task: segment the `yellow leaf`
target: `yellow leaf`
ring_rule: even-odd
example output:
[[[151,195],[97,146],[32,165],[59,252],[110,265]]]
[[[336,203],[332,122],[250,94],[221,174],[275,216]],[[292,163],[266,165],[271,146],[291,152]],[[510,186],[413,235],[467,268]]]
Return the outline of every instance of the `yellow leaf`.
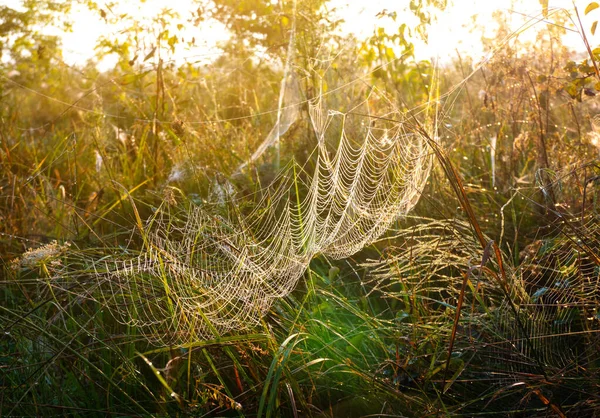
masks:
[[[597,27],[598,21],[597,21],[593,22],[593,23],[591,27],[591,31],[592,35],[594,35]]]
[[[586,15],[592,11],[600,7],[600,5],[596,2],[590,2],[585,9],[584,14]]]
[[[540,3],[542,7],[542,13],[544,18],[547,18],[548,16],[548,0],[539,0]]]

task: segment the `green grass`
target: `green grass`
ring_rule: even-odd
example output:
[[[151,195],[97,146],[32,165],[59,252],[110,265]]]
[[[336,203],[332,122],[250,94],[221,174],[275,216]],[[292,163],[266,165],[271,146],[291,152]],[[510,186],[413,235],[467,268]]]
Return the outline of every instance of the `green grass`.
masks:
[[[51,95],[41,95],[40,66],[25,67],[17,84],[3,78],[0,121],[0,416],[245,416],[249,417],[470,416],[596,416],[600,410],[599,289],[598,149],[590,142],[595,103],[573,99],[572,89],[592,88],[593,76],[573,78],[574,68],[562,47],[554,56],[544,43],[519,56],[510,48],[499,50],[490,63],[468,77],[467,62],[458,60],[441,72],[440,97],[421,76],[416,84],[415,74],[434,74],[431,65],[406,63],[406,73],[392,73],[355,63],[354,56],[339,56],[340,67],[327,72],[308,67],[302,91],[319,91],[323,83],[336,93],[323,96],[334,110],[353,109],[373,88],[382,95],[371,103],[373,115],[383,114],[389,100],[399,108],[411,109],[407,125],[426,125],[421,109],[436,110],[440,138],[429,138],[437,162],[414,213],[398,220],[387,234],[348,259],[333,261],[322,255],[315,257],[292,294],[275,301],[256,328],[221,335],[205,316],[201,325],[213,335],[208,339],[168,296],[178,288],[163,265],[160,277],[148,275],[115,298],[107,270],[115,260],[133,259],[149,248],[151,229],[164,224],[172,235],[190,208],[217,208],[233,219],[255,209],[270,183],[292,185],[289,196],[301,219],[300,196],[306,191],[295,165],[292,178],[279,178],[269,153],[246,174],[236,173],[274,126],[280,74],[268,65],[233,56],[206,69],[169,67],[147,71],[115,69],[105,75],[87,67],[83,73],[63,66],[53,68]],[[314,133],[305,113],[281,140],[280,159],[297,161],[307,172],[313,164]],[[215,182],[230,182],[246,201],[233,209],[210,203]],[[146,299],[146,309],[170,326],[145,326],[133,307],[127,319],[116,309]],[[175,346],[156,342],[176,340],[174,333],[187,336]],[[490,137],[497,137],[493,169]],[[373,118],[367,122],[379,127],[389,122]],[[358,121],[349,134],[361,131]],[[120,139],[115,126],[128,135]],[[146,290],[161,288],[158,296]]]

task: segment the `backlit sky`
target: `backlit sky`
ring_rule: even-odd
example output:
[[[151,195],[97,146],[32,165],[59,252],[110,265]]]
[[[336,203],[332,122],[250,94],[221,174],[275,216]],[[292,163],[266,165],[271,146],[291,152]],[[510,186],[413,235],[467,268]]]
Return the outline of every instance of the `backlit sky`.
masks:
[[[481,33],[473,34],[469,29],[475,15],[475,21],[491,35],[495,26],[491,17],[494,10],[499,9],[510,11],[512,29],[516,31],[528,20],[541,17],[541,6],[538,0],[449,0],[453,3],[441,14],[429,30],[429,45],[416,44],[417,58],[429,58],[438,57],[443,60],[456,54],[456,50],[477,60],[490,51],[484,51],[479,41]],[[363,38],[372,33],[377,26],[384,26],[390,32],[399,24],[387,19],[378,19],[377,14],[383,10],[398,12],[398,22],[413,18],[406,10],[409,0],[331,0],[328,7],[336,12],[345,22],[341,29],[345,33],[355,34],[359,38]],[[62,34],[63,42],[64,60],[68,63],[80,63],[94,55],[93,47],[101,34],[115,34],[125,28],[107,25],[98,15],[82,8],[74,11],[72,17],[74,22],[73,33]],[[227,39],[227,33],[218,22],[206,22],[197,27],[188,27],[178,33],[186,39],[196,38],[197,47],[179,52],[175,59],[179,61],[190,60],[208,60],[219,53],[218,42]],[[118,10],[112,10],[117,14],[122,12],[138,17],[148,18],[157,14],[161,9],[168,8],[174,9],[182,16],[188,16],[192,10],[196,10],[192,0],[146,0],[143,4],[138,0],[126,0],[119,3]],[[600,9],[593,11],[587,16],[583,16],[583,11],[589,0],[578,0],[574,3],[578,6],[582,17],[584,29],[589,32],[592,22],[600,19]],[[562,9],[573,10],[573,2],[569,0],[549,0],[550,11]],[[568,35],[564,42],[574,49],[584,50],[579,34],[573,32]],[[520,39],[534,39],[536,29],[544,28],[544,24],[537,24],[520,35]],[[0,0],[0,4],[16,8],[20,8],[21,0]],[[593,46],[600,44],[600,37],[597,36],[590,41]],[[109,59],[104,65],[111,64]],[[97,3],[102,7],[103,1]]]

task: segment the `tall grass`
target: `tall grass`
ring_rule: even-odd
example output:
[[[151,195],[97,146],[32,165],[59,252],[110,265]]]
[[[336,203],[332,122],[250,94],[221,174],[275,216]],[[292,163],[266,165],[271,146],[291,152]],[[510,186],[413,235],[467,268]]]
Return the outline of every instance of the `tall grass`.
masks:
[[[417,92],[413,78],[367,77],[354,67],[352,57],[340,56],[338,69],[315,77],[343,93],[328,95],[332,104],[347,111],[363,99],[359,85],[366,79],[400,106],[415,109],[414,128],[420,130],[419,106],[438,107],[439,138],[429,137],[438,162],[414,215],[398,221],[385,237],[351,258],[335,262],[322,255],[315,258],[292,295],[275,302],[257,329],[205,339],[193,338],[177,346],[150,345],[141,327],[123,324],[110,306],[129,302],[104,297],[109,282],[95,280],[108,257],[133,258],[144,249],[148,222],[161,210],[174,216],[190,207],[207,205],[217,184],[232,183],[240,195],[258,196],[277,175],[268,153],[247,176],[235,173],[273,126],[279,74],[270,66],[224,59],[208,69],[163,67],[148,71],[98,73],[88,67],[86,77],[71,68],[59,67],[48,95],[35,77],[37,70],[8,79],[3,68],[0,144],[0,415],[45,416],[147,415],[340,417],[345,416],[596,416],[600,409],[598,355],[598,176],[596,132],[590,122],[596,111],[595,98],[576,102],[567,93],[571,66],[565,51],[535,50],[523,57],[507,47],[466,80],[468,60],[457,60],[441,81],[442,88],[455,87],[455,95],[404,104],[403,82]],[[305,117],[282,138],[281,154],[311,166],[305,150],[315,144]],[[320,91],[307,76],[308,91]],[[186,318],[172,317],[184,329]]]

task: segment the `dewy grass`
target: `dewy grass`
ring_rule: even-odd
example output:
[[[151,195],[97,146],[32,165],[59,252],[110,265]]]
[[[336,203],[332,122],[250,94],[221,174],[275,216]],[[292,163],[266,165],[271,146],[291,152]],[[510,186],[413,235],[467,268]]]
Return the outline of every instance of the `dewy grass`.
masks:
[[[306,98],[288,104],[298,117],[281,138],[277,154],[291,162],[278,172],[269,150],[238,173],[273,127],[281,75],[250,58],[231,56],[211,69],[162,67],[137,74],[135,66],[88,78],[61,65],[51,87],[78,105],[67,108],[44,92],[44,107],[37,106],[42,89],[35,64],[20,69],[27,74],[15,84],[2,77],[3,105],[0,110],[0,415],[52,416],[56,415],[327,416],[590,416],[598,412],[598,277],[597,150],[585,134],[596,111],[583,63],[572,63],[553,43],[521,56],[507,47],[470,75],[463,73],[465,59],[445,69],[399,59],[363,73],[356,55],[332,50],[333,61],[309,56],[309,67],[293,71]],[[418,120],[423,130],[401,131]],[[540,167],[541,145],[547,157]],[[573,91],[584,101],[568,99]],[[494,167],[489,166],[493,143]]]

